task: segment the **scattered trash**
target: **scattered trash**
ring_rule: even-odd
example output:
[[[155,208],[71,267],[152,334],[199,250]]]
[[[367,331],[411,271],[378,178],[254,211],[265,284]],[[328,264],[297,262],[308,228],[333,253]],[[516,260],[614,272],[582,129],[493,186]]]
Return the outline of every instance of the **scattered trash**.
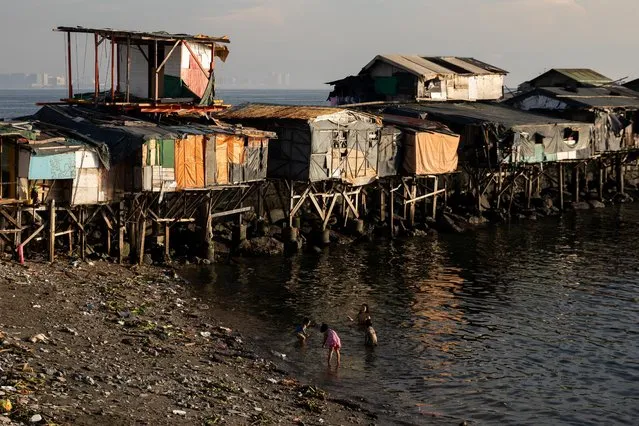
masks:
[[[0,411],[7,413],[11,411],[13,407],[11,401],[8,399],[4,399],[0,400]]]
[[[263,408],[258,407],[254,407],[255,411],[260,412],[264,411],[261,409]]]
[[[210,338],[211,336],[211,332],[200,332],[200,335],[205,338]]]
[[[31,307],[38,309],[41,308],[41,305],[37,304],[35,304]]]
[[[276,351],[272,350],[271,353],[277,357],[283,359],[283,360],[287,358],[286,354],[280,353]]]
[[[174,410],[171,412],[175,415],[185,416],[187,414],[186,411],[182,410]]]
[[[229,334],[232,333],[232,330],[229,328],[221,326],[219,326],[218,329],[225,332]]]
[[[30,419],[30,423],[38,423],[42,421],[42,416],[39,414],[34,414]]]
[[[29,341],[33,343],[45,343],[50,339],[44,334],[40,333],[29,338]]]
[[[278,380],[272,378],[268,378],[267,381],[273,384],[277,384],[278,382]]]

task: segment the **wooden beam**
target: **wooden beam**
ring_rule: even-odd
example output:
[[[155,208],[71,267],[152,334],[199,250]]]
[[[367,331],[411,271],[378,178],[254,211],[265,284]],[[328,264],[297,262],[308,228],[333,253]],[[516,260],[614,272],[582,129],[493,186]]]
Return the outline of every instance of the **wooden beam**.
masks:
[[[325,219],[325,215],[323,211],[318,202],[312,193],[310,193],[309,196],[309,198],[316,209],[316,210],[322,221],[322,223]]]
[[[97,33],[94,33],[94,50],[95,54],[94,73],[94,103],[97,104],[98,100],[100,83],[99,70],[99,46],[100,42],[99,41],[99,37]]]
[[[73,100],[73,83],[72,68],[71,45],[71,33],[67,31],[67,48],[68,70],[68,98]]]
[[[332,212],[337,201],[337,197],[333,197],[330,204],[324,219],[323,222],[323,226],[322,230],[325,230],[332,214]]]
[[[4,208],[0,208],[0,214],[6,218],[9,222],[17,228],[19,229],[22,227],[18,223],[11,215],[6,212]]]
[[[56,223],[56,217],[55,200],[51,200],[50,204],[49,235],[49,260],[52,264],[55,259],[55,251]]]
[[[353,204],[349,197],[343,194],[345,193],[343,191],[342,193],[344,196],[344,199],[346,203],[353,213],[355,219],[359,219],[359,212],[358,212],[356,207]]]
[[[143,264],[144,256],[145,245],[146,233],[146,220],[144,217],[141,224],[140,239],[139,261],[140,266],[141,265]]]
[[[115,100],[115,58],[116,60],[115,53],[115,44],[114,40],[111,40],[111,101],[114,102]]]
[[[182,42],[183,41],[179,40],[175,42],[175,43],[167,55],[166,55],[164,59],[157,68],[156,73],[159,73],[164,67],[168,61],[175,50]]]
[[[240,214],[248,212],[253,210],[253,206],[247,206],[249,207],[244,207],[231,210],[222,212],[219,212],[211,214],[211,218],[215,218],[227,216],[236,214]]]
[[[42,231],[43,231],[48,224],[48,222],[46,222],[39,227],[28,237],[21,243],[22,247],[24,247]]]
[[[127,59],[126,82],[126,95],[125,99],[128,104],[130,101],[130,85],[131,63],[131,41],[130,37],[127,37]]]

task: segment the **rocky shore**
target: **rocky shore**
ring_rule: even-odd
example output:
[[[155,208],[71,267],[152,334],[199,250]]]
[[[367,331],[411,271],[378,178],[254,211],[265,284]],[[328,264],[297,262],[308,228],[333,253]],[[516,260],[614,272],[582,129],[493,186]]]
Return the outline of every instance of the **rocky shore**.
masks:
[[[320,389],[297,381],[278,365],[276,357],[266,353],[235,331],[215,320],[215,307],[190,297],[184,282],[172,268],[126,267],[102,261],[89,262],[58,260],[55,264],[29,262],[26,267],[0,260],[0,425],[33,424],[80,425],[87,424],[151,424],[155,425],[196,424],[288,424],[309,425],[378,423],[377,416],[366,409],[361,401],[332,396]]]

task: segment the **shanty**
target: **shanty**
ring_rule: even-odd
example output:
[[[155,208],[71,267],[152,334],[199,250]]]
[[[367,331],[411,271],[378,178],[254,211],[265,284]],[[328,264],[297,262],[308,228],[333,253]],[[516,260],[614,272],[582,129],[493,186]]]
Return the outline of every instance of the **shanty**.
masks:
[[[440,57],[393,54],[377,55],[357,75],[329,82],[335,88],[329,95],[329,101],[335,105],[380,101],[409,101],[431,100],[435,101],[458,100],[470,101],[487,100],[497,100],[503,98],[504,77],[508,75],[506,71],[473,58],[457,57]]]

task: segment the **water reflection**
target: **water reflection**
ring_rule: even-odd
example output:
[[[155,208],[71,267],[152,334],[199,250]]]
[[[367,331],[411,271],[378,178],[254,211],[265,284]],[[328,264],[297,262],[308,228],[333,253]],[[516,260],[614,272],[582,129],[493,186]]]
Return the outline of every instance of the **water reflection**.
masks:
[[[639,232],[639,211],[637,207],[567,216],[561,219],[487,228],[471,234],[447,235],[326,250],[318,254],[282,259],[241,260],[236,264],[191,271],[202,295],[220,306],[234,310],[227,319],[248,334],[268,341],[271,349],[289,354],[290,364],[308,379],[332,390],[363,396],[373,402],[393,405],[397,418],[408,418],[420,424],[425,413],[438,412],[447,420],[464,418],[482,422],[574,424],[631,422],[639,413],[639,375],[637,325],[639,317],[637,236]],[[337,374],[326,369],[319,331],[315,329],[306,348],[295,348],[292,330],[304,315],[333,326],[343,340],[343,365]],[[364,301],[369,304],[380,344],[374,351],[364,347],[362,332],[348,320]]]

